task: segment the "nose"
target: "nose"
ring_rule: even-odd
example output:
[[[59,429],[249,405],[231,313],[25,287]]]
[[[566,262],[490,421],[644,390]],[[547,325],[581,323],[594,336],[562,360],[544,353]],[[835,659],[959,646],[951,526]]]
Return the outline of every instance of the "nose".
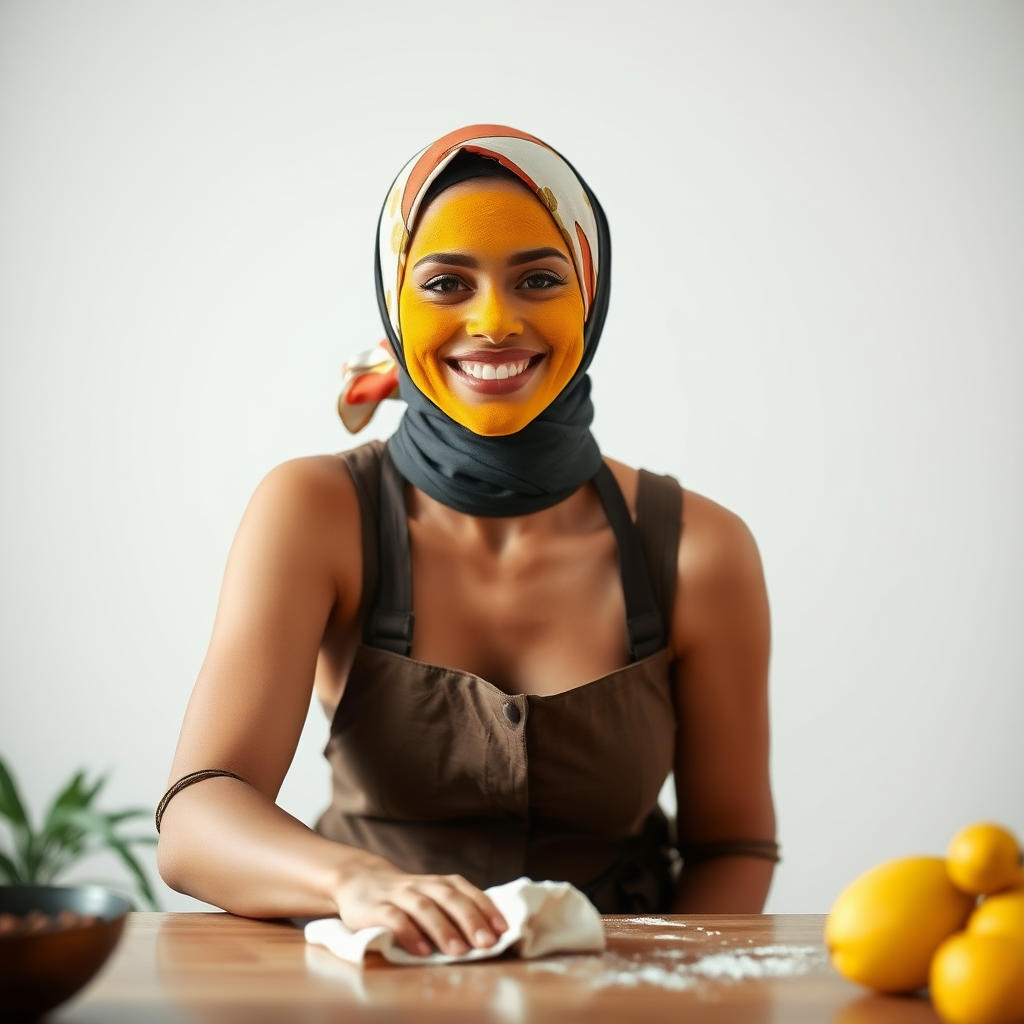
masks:
[[[512,303],[495,287],[484,287],[478,291],[468,312],[466,329],[469,336],[499,344],[508,338],[523,335],[523,322],[516,314]]]

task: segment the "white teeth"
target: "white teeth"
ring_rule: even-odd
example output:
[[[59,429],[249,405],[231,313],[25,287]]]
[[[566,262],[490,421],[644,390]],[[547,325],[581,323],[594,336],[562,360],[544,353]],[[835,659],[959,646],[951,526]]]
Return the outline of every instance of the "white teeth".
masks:
[[[503,380],[517,375],[525,371],[529,364],[529,358],[518,362],[501,364],[481,363],[462,361],[458,362],[459,369],[464,373],[477,379],[492,380]]]

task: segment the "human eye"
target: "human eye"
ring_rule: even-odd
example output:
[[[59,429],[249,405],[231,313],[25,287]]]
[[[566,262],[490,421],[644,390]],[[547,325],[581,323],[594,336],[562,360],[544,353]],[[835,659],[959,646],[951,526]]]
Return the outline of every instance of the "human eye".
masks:
[[[527,290],[548,289],[564,284],[567,279],[550,270],[538,270],[529,272],[520,282],[519,287]]]
[[[436,294],[450,294],[467,289],[466,285],[461,279],[454,275],[448,274],[444,274],[435,276],[427,281],[421,286],[422,290],[432,292]]]

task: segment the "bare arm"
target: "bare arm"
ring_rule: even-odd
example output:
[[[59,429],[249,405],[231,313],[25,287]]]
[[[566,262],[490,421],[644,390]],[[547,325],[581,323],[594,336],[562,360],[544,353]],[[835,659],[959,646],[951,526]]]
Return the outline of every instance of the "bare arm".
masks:
[[[188,706],[169,781],[204,768],[226,769],[246,781],[214,777],[183,790],[166,807],[158,851],[159,871],[170,886],[235,913],[256,917],[339,915],[352,929],[380,923],[392,928],[403,947],[423,953],[428,938],[440,949],[464,951],[467,944],[490,945],[505,925],[488,899],[462,878],[407,875],[383,859],[321,837],[273,803],[295,752],[311,697],[318,650],[330,615],[350,624],[357,617],[362,575],[358,502],[350,478],[334,459],[310,459],[282,465],[259,486],[244,516],[229,557],[211,643]]]
[[[743,839],[773,839],[775,820],[769,777],[769,737],[767,683],[770,636],[769,611],[760,559],[754,540],[741,520],[706,498],[687,492],[684,499],[684,526],[680,549],[680,569],[673,638],[677,658],[674,678],[678,723],[675,771],[680,842],[684,845]],[[774,869],[772,861],[745,856],[725,856],[684,866],[673,909],[681,913],[756,913],[762,911]]]

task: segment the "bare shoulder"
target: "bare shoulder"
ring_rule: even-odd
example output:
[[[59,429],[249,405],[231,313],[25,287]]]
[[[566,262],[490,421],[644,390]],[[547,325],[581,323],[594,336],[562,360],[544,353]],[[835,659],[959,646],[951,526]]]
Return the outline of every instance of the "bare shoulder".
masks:
[[[684,490],[679,555],[680,583],[703,590],[725,587],[762,579],[761,561],[754,537],[744,521],[725,507],[694,491]],[[635,519],[640,470],[615,460],[605,458],[617,481]]]
[[[344,595],[353,595],[357,606],[362,571],[360,508],[354,484],[343,459],[336,456],[312,456],[287,461],[272,469],[258,485],[248,505],[233,546],[231,560],[239,559],[266,568],[278,561],[289,564],[307,579],[311,576],[332,579],[338,596],[347,604]]]
[[[673,632],[677,651],[684,651],[709,633],[717,632],[739,618],[758,632],[767,631],[767,598],[762,564],[757,544],[751,531],[742,518],[723,506],[696,492],[684,490],[682,508],[682,526],[679,548],[677,591],[679,595],[675,610]]]
[[[358,511],[358,502],[353,482],[342,458],[335,456],[309,456],[286,461],[273,468],[261,481],[254,494],[252,503],[278,510],[283,514],[315,519],[323,514]]]
[[[680,540],[680,573],[685,575],[689,584],[726,585],[731,581],[749,579],[752,575],[759,578],[762,572],[759,552],[752,533],[743,519],[725,507],[702,495],[689,490],[684,490],[682,510],[682,530]]]

